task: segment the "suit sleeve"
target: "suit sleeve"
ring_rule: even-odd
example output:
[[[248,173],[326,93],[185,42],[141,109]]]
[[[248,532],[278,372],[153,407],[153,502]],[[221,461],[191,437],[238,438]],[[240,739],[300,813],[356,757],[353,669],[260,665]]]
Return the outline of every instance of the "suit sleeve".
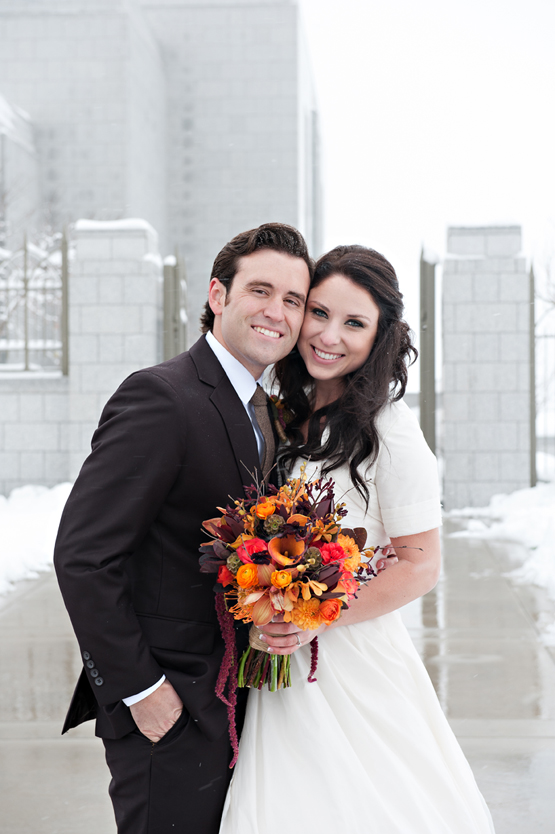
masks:
[[[142,371],[128,378],[108,402],[92,441],[92,451],[83,466],[63,512],[55,548],[54,560],[60,586],[80,647],[85,664],[92,672],[91,684],[99,705],[107,705],[148,688],[159,680],[163,672],[151,654],[133,610],[128,578],[124,566],[147,534],[178,474],[185,441],[178,395],[171,386],[151,371]]]

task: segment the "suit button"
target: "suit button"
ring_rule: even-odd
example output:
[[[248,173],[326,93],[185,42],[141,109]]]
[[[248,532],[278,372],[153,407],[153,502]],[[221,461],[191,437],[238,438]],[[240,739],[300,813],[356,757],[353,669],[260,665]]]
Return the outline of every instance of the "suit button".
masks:
[[[95,668],[93,668],[90,672],[90,673],[93,678],[97,678],[99,674],[98,670]]]
[[[85,661],[89,660],[90,658],[91,657],[89,652],[85,651],[82,654],[83,657]]]
[[[95,685],[100,686],[104,683],[102,682],[104,682],[102,677],[97,677],[94,681]]]
[[[89,659],[86,664],[87,668],[91,669],[94,668],[94,661],[91,659]]]

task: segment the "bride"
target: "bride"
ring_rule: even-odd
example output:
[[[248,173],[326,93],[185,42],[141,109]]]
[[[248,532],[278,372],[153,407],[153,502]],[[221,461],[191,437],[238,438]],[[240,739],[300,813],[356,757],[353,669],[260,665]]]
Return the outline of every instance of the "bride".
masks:
[[[291,654],[291,688],[275,692],[251,690],[237,763],[224,810],[219,834],[306,834],[308,830],[357,834],[485,834],[493,831],[492,820],[465,758],[443,714],[429,678],[397,610],[435,587],[440,569],[439,530],[441,522],[436,464],[413,415],[401,399],[406,387],[408,361],[415,355],[408,326],[402,319],[402,299],[394,269],[382,255],[360,246],[341,246],[319,259],[296,352],[275,366],[282,398],[293,415],[284,459],[296,475],[305,459],[309,478],[328,473],[334,478],[336,498],[346,501],[348,513],[343,526],[367,528],[369,545],[393,544],[399,559],[365,586],[338,621],[315,632],[299,631],[295,625],[273,622],[261,628],[270,653]],[[320,634],[317,683],[307,683],[311,639]]]

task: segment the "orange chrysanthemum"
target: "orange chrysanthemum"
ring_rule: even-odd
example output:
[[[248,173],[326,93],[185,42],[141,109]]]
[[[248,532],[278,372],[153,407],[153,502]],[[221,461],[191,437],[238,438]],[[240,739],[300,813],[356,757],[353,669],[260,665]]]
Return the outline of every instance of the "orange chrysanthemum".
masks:
[[[361,559],[360,551],[354,539],[350,537],[340,534],[337,539],[337,543],[341,546],[347,555],[347,558],[344,563],[344,569],[350,573],[354,573],[360,565]]]
[[[294,609],[289,613],[290,621],[303,630],[316,630],[322,623],[322,619],[319,612],[320,602],[318,599],[314,598],[307,600],[300,598],[297,603]],[[288,619],[285,614],[284,619]]]
[[[360,552],[355,540],[351,537],[341,534],[339,534],[337,538],[337,543],[342,547],[346,554],[349,559],[356,555],[360,556]]]

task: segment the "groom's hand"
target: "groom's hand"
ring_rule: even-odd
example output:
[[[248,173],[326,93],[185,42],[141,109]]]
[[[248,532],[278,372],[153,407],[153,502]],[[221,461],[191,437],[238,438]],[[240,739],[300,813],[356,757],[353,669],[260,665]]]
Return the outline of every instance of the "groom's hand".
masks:
[[[169,731],[181,715],[183,704],[177,693],[167,678],[153,693],[130,707],[131,714],[139,730],[151,741],[157,743]]]

